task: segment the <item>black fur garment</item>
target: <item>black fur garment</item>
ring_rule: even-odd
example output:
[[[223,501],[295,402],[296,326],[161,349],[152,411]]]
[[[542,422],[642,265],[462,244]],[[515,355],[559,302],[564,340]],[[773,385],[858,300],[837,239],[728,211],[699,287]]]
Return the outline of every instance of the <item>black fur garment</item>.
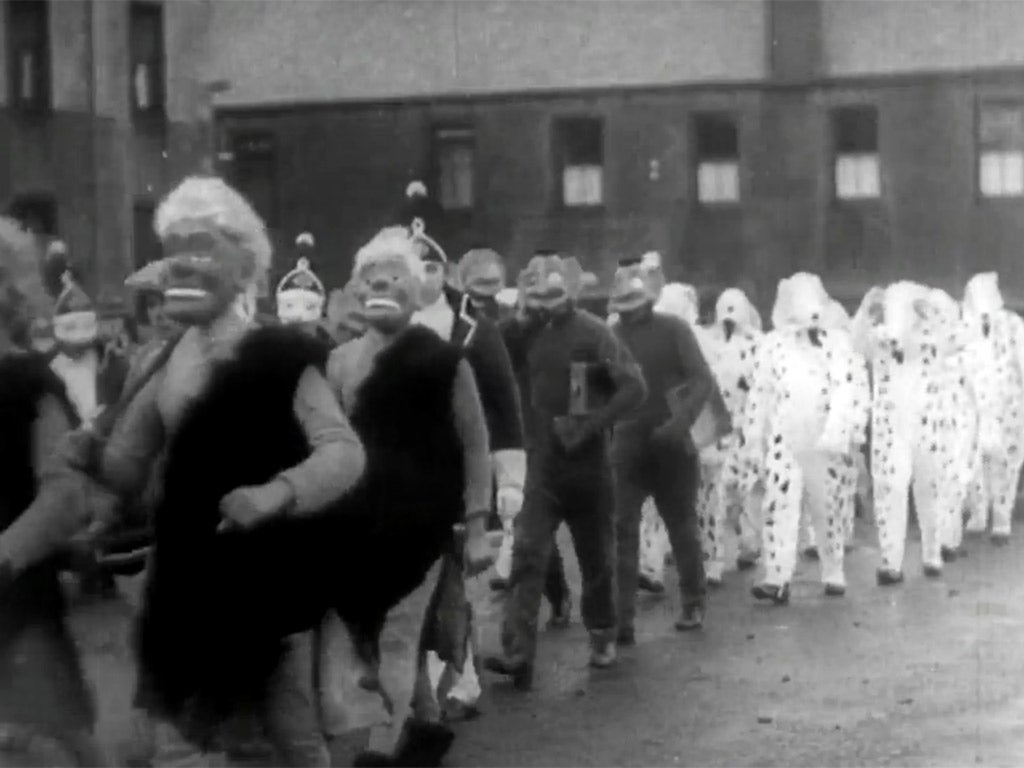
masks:
[[[64,625],[65,605],[55,561],[51,559],[26,570],[0,593],[0,722],[26,724],[58,732],[84,730],[92,727],[93,710],[71,638]],[[6,529],[31,505],[36,491],[33,437],[39,402],[49,395],[59,400],[72,426],[76,422],[61,381],[50,369],[45,356],[35,353],[18,354],[0,357],[0,466],[3,472],[0,487],[0,530]]]
[[[281,518],[247,533],[217,533],[220,498],[238,487],[260,485],[307,457],[310,449],[292,410],[297,381],[307,366],[323,367],[323,346],[300,331],[281,327],[252,330],[241,342],[234,359],[217,364],[205,392],[190,409],[170,444],[164,475],[164,496],[155,514],[155,548],[138,636],[144,705],[178,721],[189,737],[202,745],[213,737],[215,726],[242,704],[260,701],[281,655],[283,637],[318,625],[327,611],[333,608],[358,636],[373,643],[389,609],[416,587],[451,539],[451,528],[461,517],[463,480],[461,449],[451,413],[452,388],[460,353],[426,329],[410,329],[381,354],[359,392],[351,420],[367,451],[367,468],[357,488],[334,507],[316,516]]]

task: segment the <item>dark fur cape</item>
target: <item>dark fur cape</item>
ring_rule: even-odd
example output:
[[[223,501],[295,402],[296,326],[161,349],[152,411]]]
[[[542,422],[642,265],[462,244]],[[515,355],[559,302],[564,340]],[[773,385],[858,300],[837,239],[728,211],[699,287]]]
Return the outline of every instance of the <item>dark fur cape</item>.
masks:
[[[212,737],[214,727],[243,703],[259,701],[280,658],[284,636],[316,626],[328,610],[335,609],[356,635],[373,645],[389,609],[419,584],[432,564],[451,541],[451,526],[461,518],[463,480],[461,451],[451,412],[451,394],[459,353],[426,329],[410,329],[380,355],[358,394],[358,407],[349,416],[367,451],[367,468],[357,488],[332,508],[312,517],[279,519],[246,533],[217,533],[219,500],[236,487],[261,485],[308,456],[309,447],[293,412],[294,391],[305,368],[324,365],[324,346],[298,330],[279,327],[253,330],[243,339],[234,358],[216,366],[204,395],[192,406],[169,445],[162,500],[155,513],[155,548],[138,636],[144,705],[176,719],[192,739],[202,744]]]
[[[62,730],[86,729],[92,725],[92,708],[72,641],[64,625],[65,605],[58,577],[58,565],[53,558],[24,571],[0,595],[0,722],[13,722]],[[46,357],[36,353],[6,355],[0,362],[0,465],[4,477],[0,485],[0,530],[6,529],[28,508],[36,494],[33,438],[39,403],[44,396],[57,397],[72,424],[76,421],[59,378],[50,370]]]

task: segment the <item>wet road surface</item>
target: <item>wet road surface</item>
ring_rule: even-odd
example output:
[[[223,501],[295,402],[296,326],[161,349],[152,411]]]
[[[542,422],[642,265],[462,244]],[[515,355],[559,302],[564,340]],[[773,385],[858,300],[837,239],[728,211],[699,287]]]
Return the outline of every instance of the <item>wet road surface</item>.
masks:
[[[909,543],[903,586],[880,588],[873,583],[877,557],[872,530],[863,530],[847,560],[848,593],[844,598],[825,598],[817,581],[818,563],[802,560],[788,607],[758,605],[748,594],[756,574],[727,572],[724,586],[714,593],[705,630],[684,635],[673,630],[678,598],[671,583],[664,598],[641,595],[637,647],[623,650],[617,669],[589,671],[585,635],[576,608],[571,629],[542,632],[534,691],[523,694],[486,673],[482,717],[457,726],[458,738],[447,762],[450,766],[650,765],[691,766],[879,766],[1024,765],[1024,536],[1018,532],[1008,547],[995,548],[985,539],[968,540],[970,556],[947,566],[943,579],[929,581],[920,573],[917,542]],[[118,752],[132,739],[131,677],[125,642],[130,610],[123,602],[78,608],[74,624],[85,651],[90,678],[106,681],[98,689],[101,739]],[[578,606],[578,574],[563,530],[561,541]],[[487,643],[494,648],[499,601],[487,623]]]

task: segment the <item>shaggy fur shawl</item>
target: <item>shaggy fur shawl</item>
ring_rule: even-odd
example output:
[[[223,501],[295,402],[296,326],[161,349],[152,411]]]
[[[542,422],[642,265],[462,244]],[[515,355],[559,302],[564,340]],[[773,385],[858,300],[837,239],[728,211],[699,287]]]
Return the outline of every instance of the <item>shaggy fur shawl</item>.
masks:
[[[7,355],[0,360],[0,463],[4,479],[0,486],[0,531],[9,526],[25,511],[35,497],[36,481],[34,458],[34,429],[40,401],[47,395],[56,397],[65,408],[69,420],[73,425],[76,420],[60,379],[51,371],[44,355],[33,353]],[[58,596],[55,565],[46,562],[22,575],[0,598],[0,628],[12,628],[15,603],[27,608],[35,605],[42,611],[44,605],[52,607]]]
[[[90,728],[92,723],[92,708],[75,652],[63,623],[65,605],[54,558],[23,571],[0,595],[0,721],[66,731]],[[59,378],[50,370],[46,356],[30,353],[4,356],[0,361],[0,465],[3,479],[0,483],[0,531],[8,527],[29,507],[36,493],[33,438],[39,403],[46,395],[58,398],[72,425],[76,422]]]
[[[367,468],[357,488],[332,508],[314,516],[281,518],[249,532],[217,533],[220,498],[237,487],[260,485],[307,457],[309,448],[291,407],[297,382],[307,366],[324,366],[324,346],[294,328],[265,328],[252,331],[241,341],[235,357],[216,366],[205,392],[190,409],[170,444],[164,475],[164,495],[155,515],[155,546],[139,633],[139,655],[147,706],[176,719],[194,742],[208,742],[216,725],[242,704],[260,701],[280,656],[285,636],[317,626],[327,611],[334,608],[360,639],[372,646],[390,608],[416,587],[451,539],[451,527],[462,513],[462,456],[451,412],[451,393],[459,354],[430,331],[410,330],[380,354],[357,396],[357,407],[349,416],[367,451]]]

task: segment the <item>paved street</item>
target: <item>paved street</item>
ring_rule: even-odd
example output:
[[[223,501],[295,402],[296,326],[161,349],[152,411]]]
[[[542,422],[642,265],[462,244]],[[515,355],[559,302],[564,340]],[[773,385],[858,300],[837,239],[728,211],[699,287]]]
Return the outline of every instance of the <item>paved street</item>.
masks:
[[[704,633],[682,635],[671,629],[677,603],[672,589],[662,601],[644,596],[637,648],[624,651],[619,669],[592,674],[586,667],[585,636],[576,610],[572,629],[543,635],[535,692],[519,695],[494,678],[485,695],[483,717],[461,726],[449,766],[489,765],[809,765],[1019,765],[1024,757],[1024,540],[1019,532],[1010,546],[996,550],[985,540],[969,541],[970,557],[950,566],[943,581],[927,581],[919,572],[916,541],[908,545],[907,584],[882,590],[874,585],[875,552],[872,531],[863,531],[858,548],[849,555],[849,591],[846,599],[825,599],[817,582],[817,563],[802,562],[790,606],[778,609],[757,604],[747,595],[753,575],[728,573],[725,586],[715,594]],[[78,627],[86,635],[90,672],[116,682],[101,689],[101,734],[109,746],[128,737],[129,677],[123,657],[124,620],[113,621],[116,606],[105,606],[102,622],[95,607],[80,612]],[[572,567],[572,580],[578,596],[578,576]]]

